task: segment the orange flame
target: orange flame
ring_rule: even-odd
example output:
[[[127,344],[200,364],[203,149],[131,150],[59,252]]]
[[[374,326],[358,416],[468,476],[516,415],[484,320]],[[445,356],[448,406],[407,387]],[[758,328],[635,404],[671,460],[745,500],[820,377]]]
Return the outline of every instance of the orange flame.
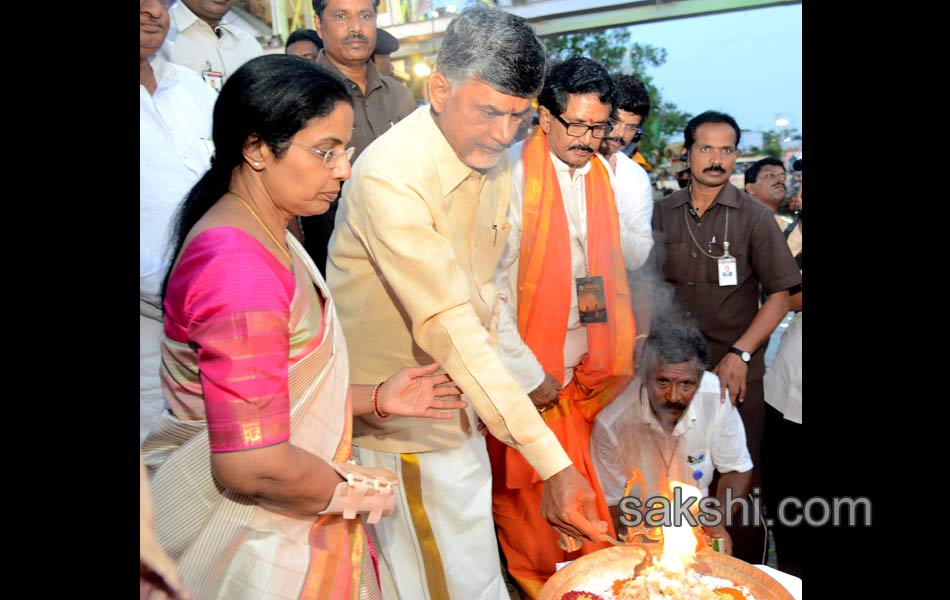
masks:
[[[674,523],[670,526],[662,526],[663,542],[663,552],[658,563],[666,569],[672,571],[684,571],[690,563],[694,561],[696,546],[696,538],[692,528],[687,521],[679,524]],[[677,481],[671,481],[669,485],[672,496],[676,487],[680,487],[682,491],[682,497],[684,501],[691,497],[695,497],[697,502],[702,498],[699,488]]]

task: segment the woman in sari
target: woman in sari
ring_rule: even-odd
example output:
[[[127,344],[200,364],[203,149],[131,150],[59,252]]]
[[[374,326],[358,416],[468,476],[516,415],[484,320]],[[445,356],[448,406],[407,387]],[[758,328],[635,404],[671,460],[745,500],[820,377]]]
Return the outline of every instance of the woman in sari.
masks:
[[[213,111],[213,133],[216,149],[211,168],[194,187],[179,210],[173,236],[176,260],[163,285],[164,321],[162,384],[169,407],[143,444],[143,455],[152,475],[157,540],[177,564],[183,582],[195,598],[280,598],[349,599],[378,597],[378,578],[360,514],[373,524],[392,510],[395,476],[387,471],[351,464],[351,415],[374,412],[379,419],[391,414],[450,419],[449,411],[467,406],[446,375],[434,375],[439,365],[404,370],[375,386],[349,386],[346,347],[325,282],[300,243],[285,231],[290,219],[326,212],[350,171],[353,104],[341,79],[313,63],[286,55],[268,55],[248,61],[224,85]]]

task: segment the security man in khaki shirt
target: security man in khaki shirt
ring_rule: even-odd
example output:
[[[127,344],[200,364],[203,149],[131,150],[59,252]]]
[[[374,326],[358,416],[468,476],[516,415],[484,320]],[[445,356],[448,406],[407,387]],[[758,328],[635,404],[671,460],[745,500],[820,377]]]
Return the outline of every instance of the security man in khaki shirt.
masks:
[[[380,0],[313,0],[315,27],[324,45],[315,62],[342,76],[354,103],[354,126],[351,145],[356,149],[351,161],[356,160],[370,143],[416,109],[417,104],[410,90],[397,79],[379,73],[371,57],[377,45],[376,8]],[[304,245],[321,272],[325,274],[328,244],[332,233],[337,206],[333,204],[328,212],[317,216],[303,218]]]

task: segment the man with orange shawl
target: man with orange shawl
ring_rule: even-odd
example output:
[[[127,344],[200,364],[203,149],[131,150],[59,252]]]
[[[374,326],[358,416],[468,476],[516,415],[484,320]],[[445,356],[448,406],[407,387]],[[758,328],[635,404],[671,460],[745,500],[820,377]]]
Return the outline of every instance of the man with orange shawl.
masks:
[[[503,363],[529,395],[579,471],[588,479],[597,494],[599,517],[611,522],[591,461],[589,444],[592,421],[601,408],[610,403],[632,378],[635,328],[621,245],[619,223],[610,177],[604,162],[595,156],[599,141],[610,134],[615,86],[605,68],[588,58],[574,58],[551,67],[539,96],[539,125],[527,139],[508,150],[512,166],[512,195],[508,218],[512,229],[494,278],[503,300],[498,327]],[[540,515],[542,480],[521,455],[488,436],[493,476],[493,513],[510,574],[529,597],[535,598],[544,582],[555,572],[555,564],[601,548],[606,544],[588,544],[561,549],[557,536]]]

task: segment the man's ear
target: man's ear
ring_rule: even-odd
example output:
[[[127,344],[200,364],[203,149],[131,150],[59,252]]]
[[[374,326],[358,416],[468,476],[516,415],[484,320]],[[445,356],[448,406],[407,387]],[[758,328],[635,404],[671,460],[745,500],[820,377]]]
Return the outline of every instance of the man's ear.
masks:
[[[322,22],[315,11],[313,14],[313,19],[314,29],[317,33],[321,40],[323,40],[322,29]]]
[[[446,76],[438,70],[431,74],[428,81],[430,102],[436,113],[442,113],[451,94],[451,86]]]
[[[552,115],[549,109],[543,106],[539,106],[538,109],[539,124],[542,130],[546,134],[548,134],[551,127]]]
[[[753,184],[752,183],[748,183],[744,185],[744,191],[748,194],[752,195]]]

